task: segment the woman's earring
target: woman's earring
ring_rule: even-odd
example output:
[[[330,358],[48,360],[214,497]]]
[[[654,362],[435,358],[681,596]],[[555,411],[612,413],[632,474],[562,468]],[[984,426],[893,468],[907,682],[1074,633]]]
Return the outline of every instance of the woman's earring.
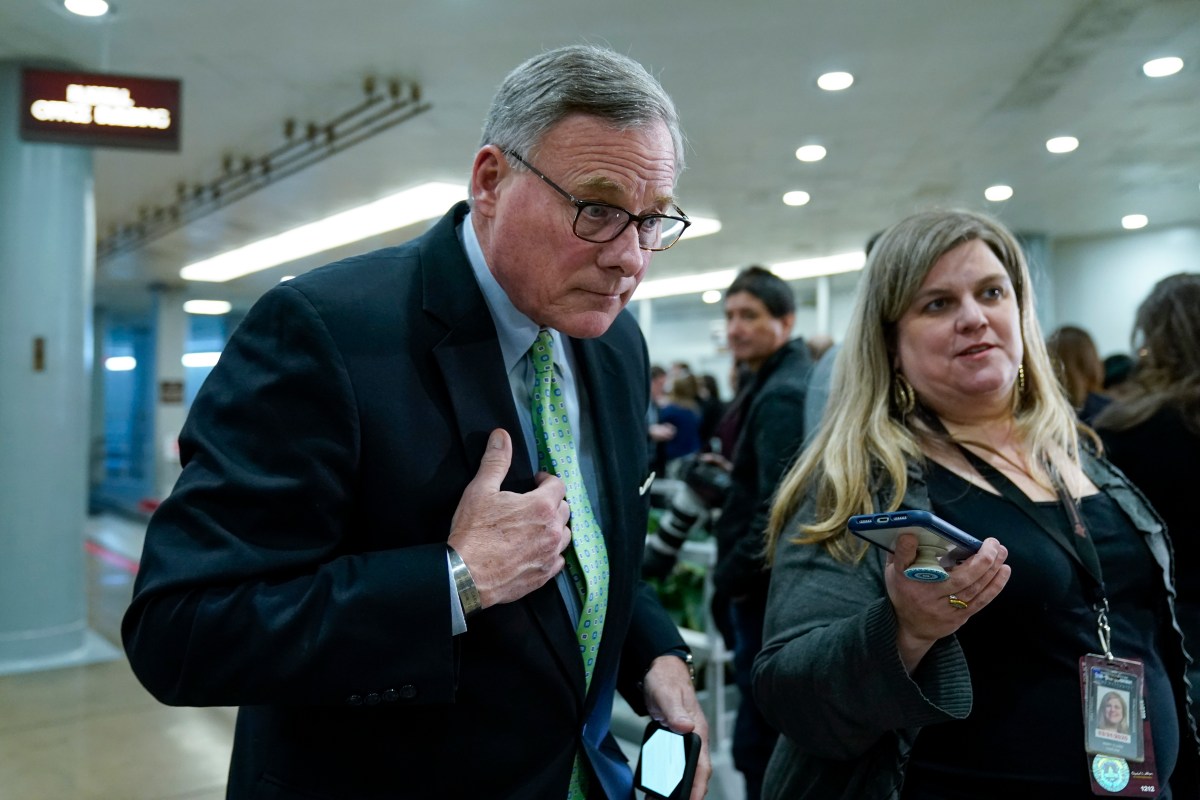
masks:
[[[1019,366],[1018,373],[1018,392],[1020,396],[1024,396],[1026,389],[1026,379],[1023,361]]]
[[[903,374],[895,372],[892,388],[892,399],[902,418],[906,417],[914,411],[916,403],[915,391]]]

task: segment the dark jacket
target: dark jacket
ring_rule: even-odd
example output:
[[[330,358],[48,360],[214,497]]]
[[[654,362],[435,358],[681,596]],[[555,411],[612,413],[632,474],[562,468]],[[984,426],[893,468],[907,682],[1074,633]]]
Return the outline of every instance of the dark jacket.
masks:
[[[965,658],[955,635],[937,641],[911,677],[901,663],[896,646],[897,620],[884,583],[885,552],[872,547],[859,564],[849,564],[833,559],[823,546],[793,544],[799,525],[815,516],[811,499],[805,502],[781,537],[774,565],[764,637],[764,647],[755,664],[755,693],[765,717],[783,733],[768,768],[763,797],[793,800],[892,800],[899,799],[909,753],[923,726],[963,718],[971,711],[973,690]],[[1147,546],[1162,571],[1162,585],[1176,638],[1162,656],[1172,678],[1181,727],[1180,751],[1172,783],[1175,798],[1200,797],[1200,747],[1187,701],[1186,654],[1175,618],[1172,549],[1160,520],[1141,494],[1105,460],[1085,454],[1083,465],[1087,476],[1120,507],[1146,539]],[[908,489],[900,507],[927,510],[931,507],[924,475],[918,464],[909,464]],[[893,488],[888,484],[875,493],[875,508],[888,508]]]
[[[765,531],[769,515],[770,500],[783,474],[799,452],[804,436],[804,409],[808,378],[812,365],[807,347],[800,337],[787,343],[765,361],[756,374],[749,394],[742,404],[742,417],[733,458],[732,485],[715,528],[718,547],[718,561],[714,571],[714,584],[717,591],[729,598],[756,593],[765,596],[769,577],[763,556]]]
[[[582,729],[604,685],[614,684],[640,710],[638,683],[654,657],[683,643],[651,590],[639,581],[649,501],[638,492],[646,476],[642,433],[649,394],[646,347],[632,316],[622,313],[603,337],[572,341],[595,429],[597,478],[611,568],[609,606],[594,678],[586,695],[576,636],[554,580],[517,602],[488,607],[453,637],[445,542],[463,489],[476,474],[490,431],[501,426],[512,435],[514,459],[503,490],[528,492],[535,482],[491,316],[455,232],[467,207],[461,203],[421,238],[310,272],[268,291],[236,331],[195,402],[181,436],[182,477],[151,521],[123,637],[135,673],[149,690],[168,705],[240,705],[228,789],[229,798],[562,798]],[[616,748],[610,735],[590,748]]]

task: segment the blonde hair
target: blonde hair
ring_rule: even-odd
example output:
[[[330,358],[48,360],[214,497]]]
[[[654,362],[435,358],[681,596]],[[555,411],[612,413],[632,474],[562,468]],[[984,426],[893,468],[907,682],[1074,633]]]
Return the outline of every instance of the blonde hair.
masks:
[[[1036,317],[1029,269],[1017,240],[998,221],[979,213],[955,210],[926,212],[907,217],[883,233],[871,251],[843,346],[836,359],[830,394],[831,402],[819,431],[783,479],[773,504],[768,532],[768,551],[771,559],[780,534],[807,494],[815,494],[815,521],[801,527],[797,543],[821,543],[836,557],[849,561],[861,557],[865,548],[846,532],[846,521],[853,514],[876,512],[873,495],[888,483],[894,488],[886,511],[898,508],[907,490],[907,463],[924,458],[918,435],[892,400],[893,368],[897,322],[912,303],[928,273],[941,256],[964,243],[978,239],[988,246],[1005,268],[1015,291],[1024,350],[1024,391],[1014,390],[1014,415],[1018,437],[1030,445],[1030,464],[1052,463],[1062,454],[1078,465],[1078,443],[1074,412],[1059,389]]]

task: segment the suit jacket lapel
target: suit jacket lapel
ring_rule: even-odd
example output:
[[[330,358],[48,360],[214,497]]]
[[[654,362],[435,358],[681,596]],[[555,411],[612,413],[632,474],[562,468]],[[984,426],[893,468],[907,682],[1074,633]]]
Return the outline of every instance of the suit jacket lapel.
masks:
[[[534,488],[532,469],[525,456],[526,444],[512,396],[492,317],[454,229],[467,210],[462,203],[439,222],[422,243],[421,254],[425,310],[446,325],[446,334],[434,347],[434,356],[444,376],[468,464],[477,469],[491,431],[499,427],[509,431],[513,445],[513,462],[501,488],[506,491],[527,492]],[[544,635],[549,649],[579,691],[579,699],[582,704],[583,671],[576,636],[555,581],[551,581],[522,600]]]

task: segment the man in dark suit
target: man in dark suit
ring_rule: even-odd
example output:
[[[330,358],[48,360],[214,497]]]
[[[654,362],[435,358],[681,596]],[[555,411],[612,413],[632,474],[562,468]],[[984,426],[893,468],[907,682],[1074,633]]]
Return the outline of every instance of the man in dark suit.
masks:
[[[638,581],[646,524],[644,420],[649,396],[646,343],[624,307],[646,271],[653,251],[672,245],[688,223],[671,198],[683,150],[674,107],[662,88],[639,64],[603,48],[569,47],[532,58],[508,76],[495,97],[472,168],[471,203],[458,205],[420,239],[314,270],[266,293],[235,333],[195,402],[181,438],[182,477],[150,523],[134,598],[123,625],[124,644],[139,679],[166,704],[240,705],[228,792],[230,798],[632,797],[631,773],[608,729],[614,692],[679,732],[708,733],[689,676],[690,656],[652,591]],[[546,417],[533,381],[544,381],[564,414]],[[692,796],[703,796],[710,770],[705,747]]]

